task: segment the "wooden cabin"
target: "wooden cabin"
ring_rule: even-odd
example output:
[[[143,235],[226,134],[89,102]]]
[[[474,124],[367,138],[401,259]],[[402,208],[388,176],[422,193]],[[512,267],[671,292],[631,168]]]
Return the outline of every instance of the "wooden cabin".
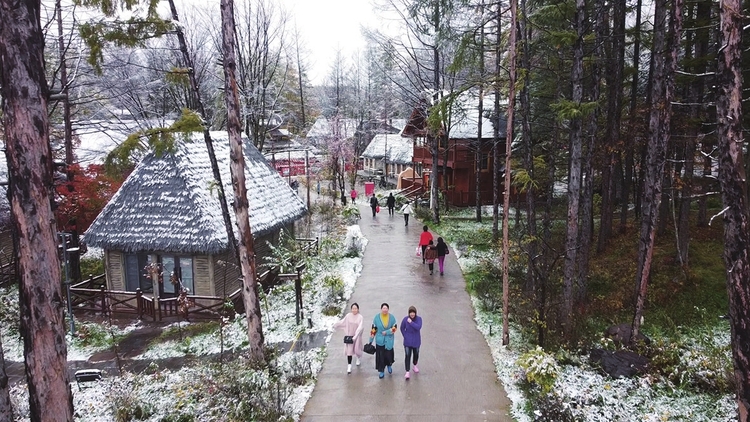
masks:
[[[443,128],[439,134],[438,171],[437,184],[450,205],[459,207],[476,206],[476,191],[479,190],[482,205],[493,204],[493,175],[496,170],[492,159],[493,129],[495,124],[499,126],[500,137],[498,145],[500,160],[504,164],[507,121],[502,116],[494,123],[491,118],[493,99],[486,95],[483,105],[484,110],[480,113],[477,100],[467,94],[456,102],[450,129]],[[427,129],[427,103],[423,102],[414,109],[402,133],[403,137],[410,138],[414,143],[412,160],[417,177],[406,181],[405,188],[415,184],[421,186],[424,193],[430,190],[430,174],[432,170],[433,158],[430,151],[430,145],[434,139]],[[482,134],[480,139],[478,133],[480,117],[482,122]],[[480,156],[479,166],[475,154],[478,149]],[[480,181],[477,186],[476,172],[480,172]],[[443,175],[444,163],[448,182]],[[502,168],[496,171],[502,172]]]
[[[240,288],[240,272],[234,254],[230,252],[227,234],[207,150],[202,133],[196,133],[187,141],[178,143],[176,150],[161,157],[151,153],[142,160],[85,233],[83,239],[88,245],[102,248],[105,254],[106,286],[107,290],[133,292],[137,290],[156,298],[173,297],[179,293],[179,281],[192,295],[224,297]],[[293,237],[295,221],[307,213],[305,204],[250,142],[245,141],[245,171],[250,223],[254,237],[257,265],[264,264],[262,257],[268,255],[267,240],[276,243],[281,229]],[[225,191],[229,200],[229,209],[236,236],[237,227],[231,202],[234,195],[230,175],[229,145],[226,133],[212,132],[216,157]],[[162,270],[156,281],[149,278],[146,265],[157,262]]]

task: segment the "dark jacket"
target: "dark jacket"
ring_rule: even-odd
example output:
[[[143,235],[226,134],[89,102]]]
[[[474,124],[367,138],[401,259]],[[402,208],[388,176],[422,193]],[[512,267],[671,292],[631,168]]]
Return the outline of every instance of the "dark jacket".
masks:
[[[386,203],[387,207],[391,208],[395,207],[395,203],[396,201],[395,197],[391,195],[387,198],[387,202]]]
[[[379,205],[378,202],[377,198],[374,196],[372,196],[370,200],[370,206],[373,208],[377,207]]]
[[[445,256],[448,252],[448,247],[446,243],[444,242],[440,243],[437,243],[436,247],[438,256]]]

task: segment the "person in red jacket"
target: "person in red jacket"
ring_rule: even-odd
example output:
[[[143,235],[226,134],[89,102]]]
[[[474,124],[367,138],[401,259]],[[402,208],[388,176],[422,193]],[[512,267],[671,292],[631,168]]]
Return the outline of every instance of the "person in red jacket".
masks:
[[[420,236],[419,247],[420,245],[422,254],[423,261],[423,265],[425,262],[425,252],[429,243],[433,240],[433,236],[429,231],[428,226],[424,225],[423,227],[423,231]]]

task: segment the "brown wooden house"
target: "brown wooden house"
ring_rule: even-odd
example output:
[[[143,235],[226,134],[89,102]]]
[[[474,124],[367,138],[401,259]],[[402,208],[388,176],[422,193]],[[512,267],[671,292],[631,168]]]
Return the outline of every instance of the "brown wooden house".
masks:
[[[476,189],[480,192],[482,206],[492,204],[493,198],[493,174],[496,170],[492,158],[493,134],[493,122],[491,118],[493,100],[491,96],[485,96],[483,113],[479,113],[478,100],[467,95],[457,101],[452,114],[450,127],[442,129],[439,134],[438,171],[437,181],[439,188],[450,205],[459,207],[476,206]],[[412,161],[418,178],[407,181],[405,187],[414,184],[420,184],[424,193],[430,190],[430,174],[432,170],[433,160],[430,150],[430,145],[433,139],[427,128],[427,104],[423,101],[412,113],[401,135],[413,139],[414,145]],[[504,163],[505,149],[506,119],[501,115],[496,123],[499,127],[500,136],[498,146],[501,162]],[[481,116],[482,125],[482,137],[478,138],[478,124]],[[480,182],[477,187],[476,172],[480,172]],[[477,167],[476,157],[477,151],[480,155],[480,163]]]

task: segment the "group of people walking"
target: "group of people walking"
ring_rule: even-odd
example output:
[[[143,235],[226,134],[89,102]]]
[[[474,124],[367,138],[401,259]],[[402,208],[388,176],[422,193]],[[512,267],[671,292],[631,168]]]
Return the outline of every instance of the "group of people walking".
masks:
[[[387,206],[389,216],[395,215],[395,211],[396,199],[391,192],[386,199],[386,208]],[[379,202],[375,194],[373,194],[370,199],[370,206],[372,210],[373,217],[376,217],[376,215],[379,211]],[[354,202],[354,198],[356,198],[356,191],[352,190],[352,199]],[[407,219],[407,226],[408,224],[408,217]]]
[[[418,316],[416,307],[410,306],[407,314],[402,320],[399,326],[395,317],[391,314],[388,303],[382,303],[378,314],[374,317],[369,334],[369,344],[375,343],[375,366],[380,379],[384,378],[386,370],[391,375],[393,371],[392,366],[395,361],[394,345],[396,332],[400,330],[402,335],[405,355],[405,379],[410,379],[412,371],[418,373],[419,350],[421,345],[421,338],[422,318]],[[341,320],[335,324],[335,328],[344,328],[346,345],[345,352],[347,359],[347,373],[351,374],[353,357],[356,357],[356,366],[360,365],[364,347],[363,342],[364,317],[359,313],[359,304],[353,303],[348,314]],[[351,338],[350,343],[347,338]]]
[[[440,276],[444,275],[444,263],[445,257],[449,252],[447,244],[444,241],[442,237],[437,237],[437,244],[434,243],[433,236],[429,231],[429,227],[425,225],[421,234],[418,248],[421,249],[421,253],[423,264],[427,262],[431,276],[434,271],[434,260],[438,261],[439,270]]]

